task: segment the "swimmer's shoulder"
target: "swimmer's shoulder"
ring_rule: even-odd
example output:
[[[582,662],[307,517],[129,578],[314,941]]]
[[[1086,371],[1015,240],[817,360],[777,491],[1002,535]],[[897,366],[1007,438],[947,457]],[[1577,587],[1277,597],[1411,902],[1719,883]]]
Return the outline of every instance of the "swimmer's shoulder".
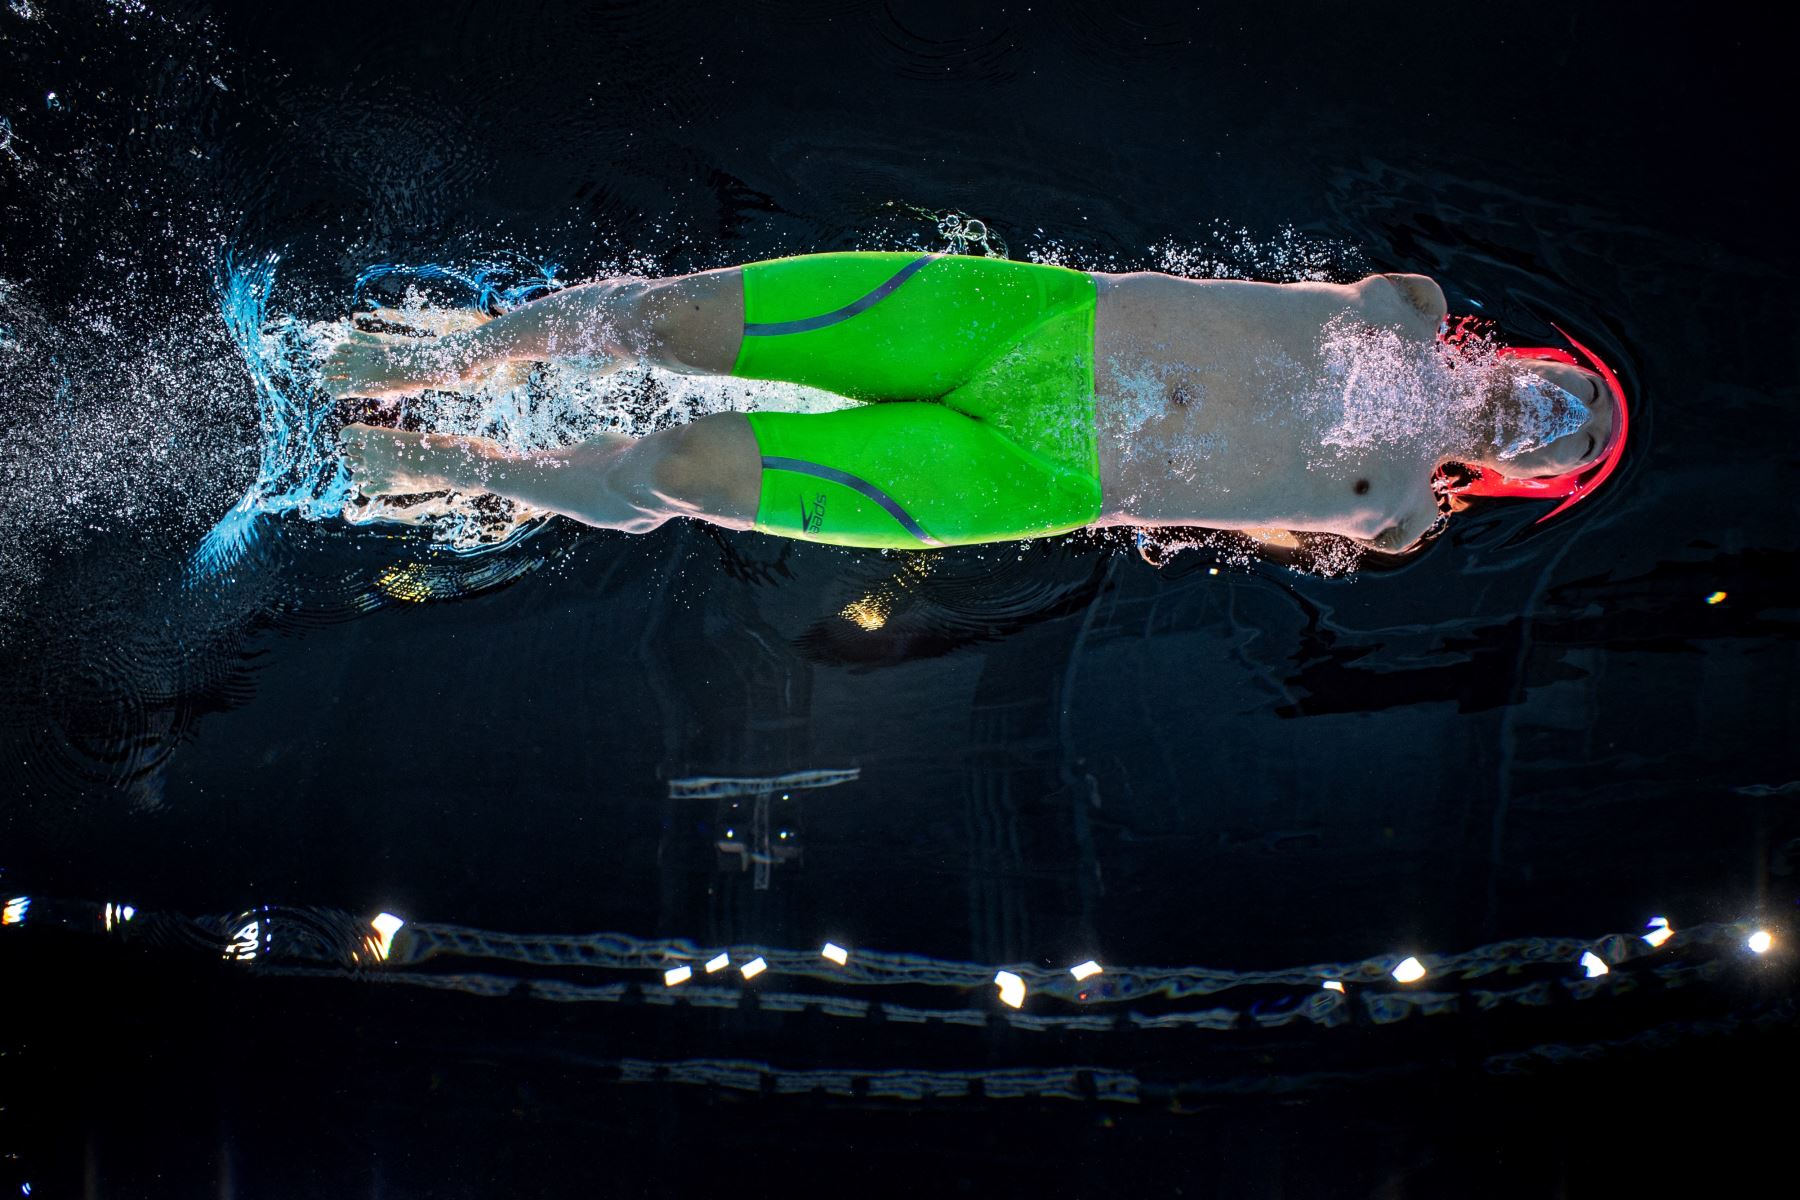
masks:
[[[1379,324],[1398,324],[1421,330],[1434,338],[1447,313],[1447,301],[1441,287],[1430,277],[1418,274],[1384,273],[1367,277],[1356,285],[1369,316]]]
[[[1416,551],[1442,529],[1444,514],[1439,511],[1434,499],[1429,507],[1417,507],[1401,515],[1365,542],[1370,548],[1386,554],[1403,555]]]

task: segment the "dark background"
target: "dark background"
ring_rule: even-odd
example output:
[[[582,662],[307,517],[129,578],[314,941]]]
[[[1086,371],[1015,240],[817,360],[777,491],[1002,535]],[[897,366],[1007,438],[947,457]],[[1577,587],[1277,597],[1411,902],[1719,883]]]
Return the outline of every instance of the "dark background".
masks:
[[[837,4],[21,6],[0,13],[0,280],[6,281],[0,400],[7,439],[3,889],[80,903],[119,899],[191,933],[268,904],[296,914],[398,912],[416,921],[566,936],[601,930],[735,946],[854,945],[977,964],[1184,964],[1242,972],[1638,930],[1644,921],[1795,923],[1794,634],[1795,236],[1782,187],[1789,66],[1779,40],[1745,20],[1632,6]],[[889,558],[672,525],[641,539],[556,526],[486,560],[453,560],[410,537],[286,522],[227,580],[185,588],[186,555],[254,473],[255,407],[209,292],[221,254],[284,253],[276,309],[330,317],[363,266],[519,253],[580,279],[644,259],[659,272],[935,236],[918,209],[978,216],[1020,257],[1036,249],[1094,269],[1156,268],[1171,245],[1220,270],[1283,279],[1303,257],[1339,277],[1418,270],[1531,344],[1565,327],[1617,366],[1633,399],[1633,445],[1606,491],[1545,526],[1534,506],[1480,508],[1411,564],[1346,580],[1192,552],[1158,570],[1102,538]],[[93,938],[47,919],[0,937],[9,993],[3,1151],[37,1194],[447,1195],[669,1188],[683,1180],[792,1191],[815,1160],[829,1187],[1147,1182],[1186,1194],[1597,1194],[1680,1167],[1708,1171],[1760,1122],[1750,1086],[1794,1047],[1790,965],[1728,955],[1677,993],[1643,970],[1637,997],[1487,1019],[1460,1012],[1376,1027],[1079,1039],[1013,1030],[870,1029],[742,1011],[661,1015],[380,986],[365,973],[307,981],[190,952],[197,937]],[[620,1056],[843,1067],[1105,1066],[1163,1082],[1137,1106],[1044,1098],[893,1103],[617,1079]],[[805,860],[776,866],[766,891],[718,861],[719,809],[668,797],[670,779],[849,767],[862,777],[782,808]],[[866,633],[838,614],[865,595],[890,598],[888,624]],[[435,600],[403,603],[378,581],[394,568],[428,581]],[[1677,1130],[1689,1148],[1671,1165],[1652,1146]],[[1522,1079],[1496,1064],[1543,1046]]]

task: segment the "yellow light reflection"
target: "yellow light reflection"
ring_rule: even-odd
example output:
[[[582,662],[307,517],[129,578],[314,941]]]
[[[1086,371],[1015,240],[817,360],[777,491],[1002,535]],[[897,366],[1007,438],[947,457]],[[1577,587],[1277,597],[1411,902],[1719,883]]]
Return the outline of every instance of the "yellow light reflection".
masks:
[[[434,598],[435,593],[430,576],[421,565],[410,563],[396,563],[382,570],[376,577],[376,584],[384,593],[398,600],[416,603],[426,602]]]
[[[705,971],[709,974],[715,973],[729,965],[730,961],[728,953],[721,953],[704,964]]]
[[[746,980],[754,978],[764,972],[767,967],[764,957],[759,956],[745,964],[741,969],[741,973]]]
[[[1393,969],[1392,976],[1395,980],[1403,984],[1416,982],[1426,976],[1426,970],[1422,963],[1415,957],[1408,957]]]
[[[1592,951],[1586,951],[1579,961],[1588,978],[1594,978],[1608,974],[1610,969],[1607,963]]]
[[[1102,968],[1095,960],[1089,960],[1070,968],[1071,975],[1078,981],[1086,980],[1092,976],[1102,973]]]
[[[1759,955],[1767,952],[1772,948],[1773,938],[1770,932],[1766,930],[1756,930],[1747,940],[1746,945],[1751,951]]]
[[[664,976],[665,986],[671,987],[676,986],[689,980],[693,973],[691,967],[683,965],[665,971]]]
[[[30,905],[30,898],[22,895],[7,900],[0,910],[0,924],[9,925],[21,924],[25,921]]]
[[[841,610],[839,615],[855,624],[863,630],[872,632],[881,629],[886,623],[890,610],[890,602],[887,597],[871,594],[850,603]]]
[[[1650,931],[1642,935],[1642,940],[1653,947],[1659,947],[1668,941],[1675,933],[1667,917],[1657,916],[1650,919],[1646,927]]]
[[[395,934],[405,925],[404,920],[390,913],[382,912],[370,921],[376,937],[367,939],[368,944],[377,959],[385,961],[389,954]]]
[[[821,956],[841,967],[847,963],[848,951],[833,943],[827,942],[820,951]]]
[[[1725,601],[1728,597],[1728,592],[1721,590],[1712,593],[1705,597],[1705,603],[1709,605],[1716,605]]]
[[[997,973],[994,980],[999,990],[999,998],[1002,1002],[1015,1009],[1021,1007],[1026,995],[1025,984],[1021,977],[1011,972],[1002,970]]]
[[[1327,980],[1322,985],[1323,989],[1343,993],[1346,991],[1344,984],[1340,981],[1334,980]]]

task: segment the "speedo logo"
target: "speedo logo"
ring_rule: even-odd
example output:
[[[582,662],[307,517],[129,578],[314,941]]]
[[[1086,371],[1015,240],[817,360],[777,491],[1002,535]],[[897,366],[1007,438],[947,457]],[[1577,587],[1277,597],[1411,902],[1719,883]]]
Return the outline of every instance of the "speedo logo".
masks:
[[[802,520],[800,529],[802,533],[815,534],[822,532],[824,515],[828,496],[822,492],[816,494],[809,507],[803,500],[801,507]]]

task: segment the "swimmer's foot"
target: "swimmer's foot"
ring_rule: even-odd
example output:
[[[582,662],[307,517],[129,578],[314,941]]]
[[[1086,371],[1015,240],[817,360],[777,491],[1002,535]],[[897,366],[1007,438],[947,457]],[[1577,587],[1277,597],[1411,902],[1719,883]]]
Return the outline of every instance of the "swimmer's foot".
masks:
[[[519,504],[491,494],[473,495],[441,493],[414,497],[389,496],[371,500],[358,499],[345,505],[341,515],[347,523],[359,526],[395,525],[429,529],[434,540],[465,551],[503,544],[525,526],[551,515],[547,511]]]
[[[371,497],[355,496],[342,507],[341,515],[348,524],[358,525],[382,523],[421,527],[454,511],[454,497],[449,493],[441,492],[409,496],[397,495]]]
[[[338,435],[341,452],[350,471],[352,486],[364,497],[372,500],[384,496],[412,496],[456,490],[457,483],[443,474],[445,458],[440,449],[436,454],[423,433],[359,423],[345,426]]]
[[[326,356],[322,372],[326,388],[334,398],[357,397],[384,398],[418,392],[429,387],[455,387],[479,364],[472,336],[489,318],[473,310],[444,311],[379,309],[353,316],[350,335],[334,346]]]

